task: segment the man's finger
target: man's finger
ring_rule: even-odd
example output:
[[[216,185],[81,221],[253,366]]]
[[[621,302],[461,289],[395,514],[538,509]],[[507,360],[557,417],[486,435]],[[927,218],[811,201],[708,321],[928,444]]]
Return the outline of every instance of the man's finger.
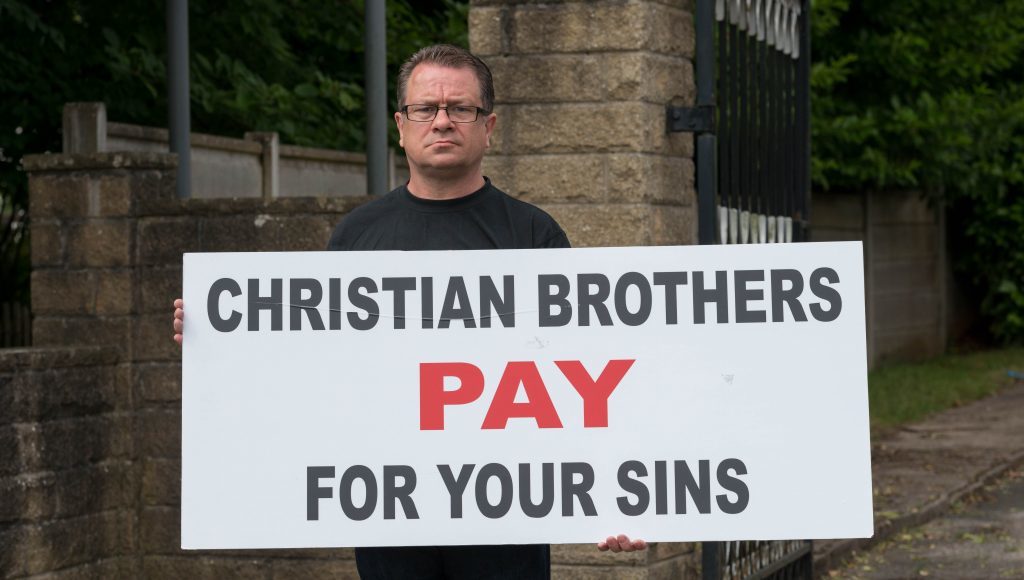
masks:
[[[180,298],[174,300],[173,308],[183,308],[183,300]]]
[[[176,335],[180,335],[183,331],[183,321],[176,318],[173,322],[173,328]]]
[[[182,321],[184,317],[184,313],[183,309],[178,308],[180,309],[176,309],[174,313],[174,317],[177,319],[182,319]]]

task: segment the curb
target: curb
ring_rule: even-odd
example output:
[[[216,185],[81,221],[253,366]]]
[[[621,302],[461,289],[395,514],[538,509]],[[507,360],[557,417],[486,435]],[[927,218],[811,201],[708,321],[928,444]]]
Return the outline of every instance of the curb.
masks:
[[[929,503],[916,512],[908,514],[886,521],[884,527],[879,527],[876,521],[875,535],[870,538],[853,538],[841,541],[824,552],[813,557],[813,569],[815,578],[824,578],[827,571],[843,564],[854,552],[866,550],[906,529],[919,526],[932,520],[946,512],[951,504],[979,490],[1012,469],[1024,464],[1024,450],[1012,455],[1005,461],[979,474],[970,483],[952,491]]]

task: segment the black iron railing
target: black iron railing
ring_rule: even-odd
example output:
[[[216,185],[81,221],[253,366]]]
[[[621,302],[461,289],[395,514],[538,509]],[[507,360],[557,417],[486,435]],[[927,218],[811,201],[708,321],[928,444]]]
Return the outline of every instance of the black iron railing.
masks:
[[[810,65],[810,0],[696,0],[696,56],[697,102],[695,107],[668,107],[668,130],[696,133],[696,170],[698,197],[698,236],[701,244],[782,243],[806,240],[809,223],[810,167],[809,83]],[[768,541],[704,542],[701,549],[704,579],[812,578],[812,543],[804,540]]]

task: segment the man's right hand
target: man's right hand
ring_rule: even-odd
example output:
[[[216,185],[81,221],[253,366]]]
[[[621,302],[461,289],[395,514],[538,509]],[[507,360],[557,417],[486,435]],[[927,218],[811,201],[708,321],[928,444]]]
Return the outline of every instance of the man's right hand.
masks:
[[[175,309],[174,312],[174,318],[173,322],[174,334],[173,339],[181,346],[183,339],[183,327],[184,321],[183,300],[179,298],[174,301],[173,305]]]

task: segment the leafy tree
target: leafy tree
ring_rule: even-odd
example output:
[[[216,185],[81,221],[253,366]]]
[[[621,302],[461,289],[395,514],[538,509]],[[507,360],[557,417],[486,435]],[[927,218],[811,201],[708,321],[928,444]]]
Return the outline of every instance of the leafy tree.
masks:
[[[944,0],[861,0],[816,0],[813,9],[813,45],[812,96],[813,144],[812,176],[817,187],[825,189],[919,189],[937,203],[947,204],[958,267],[972,281],[981,297],[980,306],[995,338],[1005,342],[1024,342],[1024,246],[1018,242],[1024,226],[1024,2],[1018,0],[949,2]]]
[[[191,110],[193,131],[239,136],[246,131],[277,131],[285,143],[359,151],[365,148],[363,1],[241,0],[191,0],[190,7]],[[60,151],[62,106],[69,101],[103,101],[112,120],[155,126],[167,126],[165,3],[145,0],[0,0],[0,121],[0,209],[3,232],[24,231],[22,212],[27,205],[27,182],[18,164],[24,154]],[[387,0],[388,65],[392,84],[399,64],[421,46],[442,41],[467,46],[467,3],[459,0]],[[0,300],[27,300],[27,247],[22,236],[20,245],[8,244],[0,252],[12,264],[0,271]]]

